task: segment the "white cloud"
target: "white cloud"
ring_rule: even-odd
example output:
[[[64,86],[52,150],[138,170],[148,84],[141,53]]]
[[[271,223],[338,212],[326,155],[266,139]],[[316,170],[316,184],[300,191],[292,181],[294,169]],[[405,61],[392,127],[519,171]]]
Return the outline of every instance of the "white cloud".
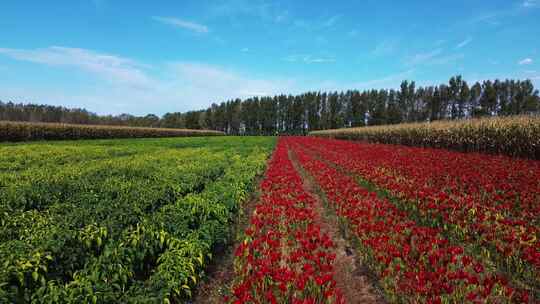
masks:
[[[422,53],[418,53],[412,56],[411,56],[405,60],[405,64],[410,66],[423,64],[431,60],[442,53],[442,49],[435,49],[435,50],[428,52]]]
[[[376,45],[377,46],[373,49],[372,54],[376,56],[383,56],[392,54],[395,50],[397,46],[397,40],[388,39],[383,41]]]
[[[304,60],[307,63],[334,63],[336,60],[332,58],[308,58]]]
[[[415,72],[414,68],[406,71],[394,74],[389,75],[381,78],[369,80],[368,81],[358,82],[353,85],[353,88],[360,89],[383,88],[393,87],[397,87],[402,81],[413,76]]]
[[[490,12],[492,13],[488,13],[477,16],[471,19],[470,19],[468,23],[471,24],[485,23],[493,25],[498,25],[499,23],[498,18],[504,16],[505,13],[499,12]]]
[[[276,79],[261,79],[257,77],[248,75],[222,67],[200,63],[186,62],[176,62],[168,64],[168,70],[172,80],[165,85],[169,87],[168,91],[173,90],[181,92],[189,97],[188,99],[198,99],[199,103],[205,104],[212,101],[216,102],[238,97],[243,98],[251,96],[268,95],[283,93],[290,91],[294,85],[294,81],[290,80]]]
[[[403,80],[410,79],[414,76],[416,71],[414,69],[410,69],[404,71],[395,73],[379,78],[370,79],[361,81],[354,81],[346,83],[333,81],[324,81],[310,86],[306,86],[307,90],[318,91],[335,91],[355,89],[361,90],[368,89],[379,89],[398,88],[400,84]]]
[[[268,22],[280,23],[288,21],[290,17],[289,11],[283,8],[277,1],[259,0],[222,0],[212,3],[208,8],[208,13],[211,18],[215,17],[222,18],[220,17],[235,19],[247,16],[256,18]]]
[[[456,46],[456,49],[460,49],[464,47],[469,44],[473,40],[472,37],[470,37],[461,42]]]
[[[528,65],[533,63],[533,60],[530,58],[526,58],[521,60],[517,63],[520,65]]]
[[[316,57],[312,55],[291,55],[289,56],[288,56],[283,59],[284,61],[293,62],[302,62],[307,64],[316,63],[333,63],[337,60],[331,57]]]
[[[280,23],[284,21],[288,18],[289,14],[289,12],[288,11],[284,11],[282,12],[278,12],[275,17],[274,20],[276,23]]]
[[[208,33],[209,31],[208,27],[204,25],[198,23],[192,22],[177,18],[171,17],[167,17],[153,16],[152,19],[159,22],[181,28],[185,29],[199,33]]]
[[[239,93],[241,93],[240,96],[258,97],[264,96],[268,96],[272,95],[266,92],[264,92],[248,91],[244,90]]]
[[[147,87],[153,85],[151,80],[144,71],[148,66],[136,62],[130,59],[79,48],[74,48],[53,46],[48,48],[30,50],[20,49],[0,48],[0,54],[22,61],[26,61],[54,66],[66,66],[80,69],[112,82],[138,87]]]
[[[443,55],[443,49],[439,48],[429,52],[421,53],[416,54],[405,58],[404,62],[405,66],[433,65],[442,65],[446,64],[453,63],[464,58],[466,56],[462,53],[454,54]]]
[[[338,20],[343,16],[341,15],[334,15],[323,22],[323,27],[331,27],[335,25]]]
[[[464,54],[451,54],[453,55],[449,55],[437,57],[432,59],[433,60],[428,61],[428,64],[437,65],[442,65],[451,63],[462,59],[466,57],[465,56]]]
[[[522,7],[529,8],[540,7],[540,2],[537,0],[526,0],[522,2]]]
[[[61,47],[50,47],[45,49],[27,50],[0,48],[0,53],[14,59],[53,67],[75,69],[95,77],[97,81],[89,81],[74,88],[68,83],[47,83],[47,90],[40,85],[25,84],[18,87],[10,87],[0,84],[0,99],[81,107],[103,114],[112,114],[129,113],[140,115],[149,113],[162,114],[166,112],[200,109],[207,107],[212,102],[220,102],[228,99],[293,92],[297,84],[291,79],[267,79],[218,66],[189,62],[175,62],[150,65],[118,56],[99,53],[91,50]],[[43,81],[47,81],[45,74]]]
[[[440,46],[446,43],[447,41],[443,39],[438,39],[440,40],[435,41],[434,45],[436,46]]]

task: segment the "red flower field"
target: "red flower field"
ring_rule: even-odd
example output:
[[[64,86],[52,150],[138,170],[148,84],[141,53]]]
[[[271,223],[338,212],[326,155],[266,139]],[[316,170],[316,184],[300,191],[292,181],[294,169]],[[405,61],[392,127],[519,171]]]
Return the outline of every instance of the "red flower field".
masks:
[[[302,177],[292,164],[294,160],[312,178],[328,203],[327,208],[339,218],[355,246],[354,250],[366,267],[376,275],[379,287],[387,302],[408,303],[538,303],[540,255],[539,229],[540,199],[540,162],[474,153],[468,154],[443,150],[359,143],[309,137],[280,138],[261,187],[263,193],[246,233],[246,238],[236,251],[236,280],[230,301],[237,303],[338,303],[345,302],[334,280],[337,275],[333,269],[333,242],[315,222],[319,215],[314,211],[312,194],[302,188]]]
[[[313,211],[313,198],[302,189],[302,181],[289,158],[286,140],[281,140],[276,149],[261,187],[263,194],[251,220],[251,226],[245,231],[246,239],[236,250],[237,283],[234,287],[232,302],[240,303],[343,303],[340,291],[336,289],[332,264],[334,257],[332,253],[333,243],[314,221],[319,215]]]

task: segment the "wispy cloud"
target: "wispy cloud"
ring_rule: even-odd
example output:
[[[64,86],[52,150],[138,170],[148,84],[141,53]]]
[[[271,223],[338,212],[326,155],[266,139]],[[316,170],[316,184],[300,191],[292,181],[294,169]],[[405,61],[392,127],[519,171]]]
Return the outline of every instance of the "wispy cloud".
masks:
[[[375,46],[371,53],[376,56],[380,56],[389,55],[393,53],[397,47],[397,40],[393,39],[389,39],[381,42]]]
[[[354,29],[352,30],[351,30],[346,34],[350,37],[354,37],[358,36],[359,33],[358,30]]]
[[[208,9],[208,13],[210,18],[220,17],[236,19],[236,18],[245,16],[252,17],[268,22],[280,23],[285,22],[291,19],[289,11],[281,6],[277,1],[259,0],[222,0],[211,4]]]
[[[250,51],[249,48],[245,47],[246,48],[242,48],[241,51],[241,52],[246,53]]]
[[[405,64],[411,66],[423,64],[431,60],[442,53],[442,49],[439,48],[432,51],[422,53],[418,53],[414,55],[409,57],[405,59]]]
[[[410,78],[414,76],[416,72],[415,69],[409,69],[404,71],[391,74],[380,78],[376,78],[362,81],[358,81],[349,83],[337,83],[329,81],[321,84],[315,89],[332,90],[337,90],[360,89],[368,89],[397,88],[402,81]]]
[[[405,66],[433,65],[442,65],[452,63],[462,59],[466,56],[462,53],[454,54],[444,54],[443,48],[439,48],[434,50],[427,52],[418,53],[414,55],[405,58],[404,62]]]
[[[440,39],[436,41],[435,41],[434,45],[436,46],[440,46],[446,43],[447,41],[444,39]]]
[[[525,58],[521,60],[517,63],[520,65],[529,65],[533,63],[533,59],[529,58]]]
[[[356,83],[354,87],[359,89],[374,88],[396,87],[398,83],[402,82],[404,80],[413,76],[415,72],[414,68],[406,71],[394,74],[389,75],[382,78],[375,79],[367,81],[361,82]]]
[[[480,23],[486,23],[492,25],[496,25],[500,24],[498,20],[498,18],[507,13],[505,12],[490,12],[492,13],[483,14],[470,19],[468,23],[472,25]]]
[[[540,7],[540,1],[536,0],[526,0],[522,2],[522,7],[527,8],[531,8]]]
[[[336,60],[332,58],[310,58],[304,61],[307,63],[334,63]]]
[[[275,18],[274,16],[274,21],[278,23],[280,23],[286,20],[289,16],[289,11],[286,10],[281,12],[276,13]]]
[[[92,2],[96,9],[101,9],[105,5],[106,1],[107,0],[92,0]]]
[[[338,20],[343,16],[341,15],[334,15],[323,22],[323,27],[331,27],[335,25]]]
[[[112,114],[129,113],[140,115],[151,113],[161,114],[172,111],[184,111],[203,108],[211,103],[233,98],[286,93],[294,91],[296,84],[293,79],[261,78],[239,71],[219,66],[190,62],[176,62],[155,64],[151,65],[116,55],[107,54],[85,49],[52,46],[48,48],[32,50],[0,48],[0,54],[16,60],[25,61],[60,69],[75,69],[96,78],[90,86],[70,88],[65,82],[48,84],[46,89],[29,85],[22,87],[8,87],[4,84],[0,84],[0,99],[64,105],[75,107],[83,107],[102,114]]]
[[[428,60],[428,64],[436,65],[440,65],[449,64],[460,60],[466,57],[465,56],[465,55],[461,53],[459,54],[454,54],[443,56],[436,57],[429,61]]]
[[[333,63],[336,61],[335,58],[329,57],[318,57],[311,55],[292,55],[288,56],[283,59],[284,61],[293,62],[300,62],[309,64],[316,63]]]
[[[462,25],[473,26],[479,24],[485,24],[493,26],[497,26],[504,22],[508,23],[508,19],[519,16],[527,12],[528,10],[536,8],[540,8],[540,0],[522,0],[522,2],[516,3],[512,1],[507,1],[512,4],[508,8],[501,10],[496,10],[489,12],[485,12],[470,19],[464,23],[460,21],[457,25]]]
[[[459,43],[456,47],[456,49],[460,49],[466,46],[470,43],[471,43],[473,39],[471,38],[473,37],[468,37],[468,38]]]
[[[286,80],[273,80],[259,79],[222,67],[200,63],[186,62],[177,62],[169,64],[170,69],[174,75],[174,82],[173,87],[183,92],[187,92],[188,95],[199,96],[199,99],[207,102],[232,98],[274,94],[284,93],[292,87],[294,81]]]
[[[185,29],[199,33],[208,33],[209,31],[208,27],[205,25],[173,17],[167,17],[153,16],[152,19],[159,22],[176,27],[180,28]]]
[[[108,54],[96,52],[91,50],[56,46],[47,48],[30,50],[22,49],[0,48],[0,54],[22,61],[26,61],[54,66],[64,66],[78,68],[85,71],[112,82],[141,87],[152,86],[152,81],[143,70],[149,67],[130,59]]]

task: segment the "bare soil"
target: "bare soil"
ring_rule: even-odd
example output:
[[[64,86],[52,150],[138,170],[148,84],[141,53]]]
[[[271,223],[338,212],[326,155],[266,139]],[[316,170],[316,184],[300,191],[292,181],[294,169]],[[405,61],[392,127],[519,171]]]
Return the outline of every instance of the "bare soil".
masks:
[[[345,298],[346,302],[351,304],[362,303],[368,304],[375,303],[386,303],[383,295],[378,286],[375,275],[360,261],[353,246],[347,238],[344,231],[340,231],[339,219],[331,209],[327,207],[326,198],[314,180],[300,165],[293,152],[289,150],[289,155],[295,168],[302,177],[304,190],[311,194],[315,201],[315,211],[319,216],[316,220],[318,225],[330,236],[335,246],[336,258],[334,262],[335,272],[334,279]],[[234,254],[235,250],[242,240],[244,230],[248,227],[250,218],[260,197],[260,190],[256,188],[254,192],[241,208],[243,208],[235,225],[234,231],[235,237],[230,245],[219,248],[207,272],[207,278],[201,282],[191,303],[200,304],[223,304],[225,295],[229,294],[234,278]],[[263,178],[259,177],[256,182],[257,187]]]
[[[260,192],[258,187],[262,179],[262,175],[255,180],[256,187],[249,198],[241,207],[237,221],[234,225],[233,232],[235,236],[231,243],[226,246],[218,249],[212,262],[208,267],[206,279],[201,282],[197,288],[197,292],[194,297],[191,303],[198,304],[220,304],[224,303],[224,297],[229,294],[231,289],[234,278],[234,254],[237,247],[243,240],[243,233],[248,226],[250,218],[254,211],[260,196]]]
[[[356,255],[354,247],[345,237],[345,231],[340,231],[340,225],[339,220],[333,211],[326,207],[326,198],[312,177],[303,169],[292,151],[289,151],[289,156],[293,162],[293,164],[302,177],[304,190],[310,193],[316,201],[315,210],[320,216],[317,220],[323,231],[329,235],[336,247],[335,250],[336,258],[334,262],[335,274],[334,279],[345,298],[346,302],[351,304],[362,303],[368,304],[375,303],[386,303],[381,291],[375,287],[377,284],[375,277],[368,268],[363,265],[360,258]]]

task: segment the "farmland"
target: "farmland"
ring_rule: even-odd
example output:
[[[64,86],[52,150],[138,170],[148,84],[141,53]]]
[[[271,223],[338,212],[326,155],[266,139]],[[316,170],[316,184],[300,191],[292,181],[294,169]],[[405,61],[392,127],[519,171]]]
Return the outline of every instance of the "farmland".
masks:
[[[0,273],[0,303],[237,303],[478,303],[537,303],[540,298],[540,206],[540,160],[411,146],[350,141],[317,137],[219,137],[66,141],[4,144],[0,149],[0,230],[2,266]],[[220,290],[212,300],[198,296],[201,287]],[[216,267],[227,274],[213,285],[204,283],[213,276]],[[237,231],[240,217],[245,217],[246,224]],[[258,185],[254,182],[259,174],[263,177]]]
[[[311,132],[310,135],[330,138],[354,140],[378,143],[449,149],[465,152],[478,152],[496,154],[503,154],[511,156],[522,157],[540,160],[540,117],[536,115],[524,115],[522,116],[492,117],[477,119],[437,121],[375,126],[316,131]]]
[[[540,182],[540,163],[536,161],[481,154],[467,154],[443,150],[361,143],[305,137],[289,137],[280,139],[261,185],[263,194],[245,238],[236,251],[236,280],[231,293],[231,302],[238,303],[355,303],[359,298],[347,298],[336,282],[344,274],[336,271],[336,246],[326,229],[321,228],[321,213],[316,211],[314,196],[322,196],[326,202],[325,209],[339,217],[340,229],[347,235],[357,256],[375,277],[381,296],[377,301],[377,291],[368,303],[536,303],[539,298],[539,258],[538,225]],[[311,192],[302,186],[302,178],[314,179],[318,189]]]
[[[179,129],[130,127],[122,126],[91,125],[71,124],[22,122],[0,121],[0,142],[7,141],[11,142],[39,140],[66,140],[89,139],[139,138],[181,137],[204,136],[214,136],[223,135],[223,132],[218,131],[206,130]]]
[[[160,1],[1,1],[0,81],[0,304],[540,304],[540,38],[540,0],[450,1],[308,1],[260,0]]]
[[[115,140],[44,142],[32,144],[5,144],[0,149],[1,169],[0,184],[0,253],[2,264],[0,272],[0,303],[131,303],[136,302],[155,303],[189,298],[212,257],[212,250],[230,237],[229,228],[251,188],[254,177],[262,171],[273,144],[273,138],[212,138]]]

